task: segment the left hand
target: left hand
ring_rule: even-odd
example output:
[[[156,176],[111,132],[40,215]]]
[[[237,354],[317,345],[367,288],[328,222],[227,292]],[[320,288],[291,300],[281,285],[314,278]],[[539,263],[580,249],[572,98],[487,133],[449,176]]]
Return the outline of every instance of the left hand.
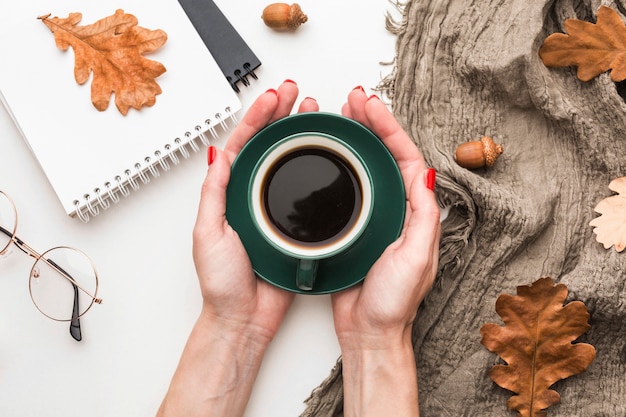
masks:
[[[265,345],[273,338],[295,295],[271,285],[255,276],[250,260],[237,234],[226,221],[226,189],[229,181],[231,167],[239,152],[252,136],[271,122],[289,115],[298,96],[298,87],[294,82],[286,81],[276,90],[269,90],[257,98],[230,137],[223,152],[213,148],[216,153],[202,188],[199,210],[193,234],[193,256],[200,283],[203,299],[203,313],[228,326],[253,332]],[[315,100],[305,98],[298,111],[318,111],[318,106]]]
[[[290,114],[299,90],[294,82],[286,81],[276,90],[270,90],[257,98],[229,139],[223,152],[211,147],[209,151],[210,168],[202,187],[199,210],[193,233],[193,256],[203,299],[202,311],[190,335],[167,393],[157,413],[158,417],[173,416],[243,416],[266,348],[276,333],[295,295],[273,286],[255,276],[250,260],[239,237],[226,221],[226,191],[233,161],[246,142],[256,133],[273,121]],[[304,99],[299,111],[318,111],[315,100]]]

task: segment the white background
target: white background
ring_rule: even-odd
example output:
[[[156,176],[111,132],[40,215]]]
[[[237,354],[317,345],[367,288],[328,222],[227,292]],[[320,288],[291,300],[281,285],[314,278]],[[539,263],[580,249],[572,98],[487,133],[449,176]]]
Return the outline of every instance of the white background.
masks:
[[[0,417],[154,416],[166,391],[188,334],[198,314],[201,301],[191,255],[191,233],[196,214],[200,187],[207,169],[204,149],[86,224],[66,216],[45,176],[4,109],[0,105],[0,188],[12,196],[19,210],[18,236],[40,251],[56,245],[76,246],[94,258],[100,279],[100,296],[104,299],[82,319],[83,342],[75,342],[69,335],[67,324],[54,322],[42,316],[29,300],[28,275],[32,260],[18,251],[0,261]],[[259,78],[239,94],[245,112],[255,97],[289,78],[299,83],[301,97],[316,97],[322,111],[338,113],[350,89],[361,84],[369,93],[393,67],[379,63],[394,60],[396,38],[385,30],[385,13],[399,14],[387,0],[299,1],[310,20],[294,33],[277,33],[265,27],[259,16],[266,4],[250,0],[215,1],[263,62],[257,73]],[[246,416],[298,416],[304,409],[304,400],[330,372],[340,353],[333,329],[329,296],[297,296],[284,324],[267,353]],[[227,137],[225,133],[216,144],[222,146]],[[59,153],[73,152],[69,149],[58,149]]]

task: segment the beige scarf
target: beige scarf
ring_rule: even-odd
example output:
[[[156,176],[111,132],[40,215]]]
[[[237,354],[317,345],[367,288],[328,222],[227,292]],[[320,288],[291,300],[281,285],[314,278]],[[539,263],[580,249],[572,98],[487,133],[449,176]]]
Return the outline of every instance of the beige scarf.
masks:
[[[403,14],[402,22],[390,22],[389,27],[397,36],[397,52],[393,72],[381,85],[392,101],[393,111],[438,174],[437,191],[440,202],[453,206],[443,225],[439,274],[433,290],[420,308],[414,327],[414,346],[418,371],[420,407],[422,417],[463,416],[512,416],[505,403],[512,394],[494,384],[486,373],[500,359],[481,345],[480,327],[487,322],[501,322],[494,305],[501,293],[515,294],[516,288],[548,275],[569,287],[569,298],[583,301],[591,314],[591,329],[579,339],[597,347],[597,357],[585,373],[562,381],[553,386],[561,395],[561,404],[548,408],[548,416],[626,416],[626,252],[620,254],[597,243],[589,222],[599,215],[592,210],[599,201],[612,194],[607,187],[611,179],[626,175],[626,105],[607,73],[585,84],[575,77],[576,68],[549,69],[542,63],[537,52],[548,34],[563,31],[566,17],[594,22],[599,5],[605,4],[626,15],[623,0],[616,3],[592,0],[411,0],[399,7]],[[470,171],[458,166],[453,158],[457,144],[489,135],[505,147],[494,168]],[[341,365],[340,360],[328,378],[312,393],[303,416],[343,416]]]

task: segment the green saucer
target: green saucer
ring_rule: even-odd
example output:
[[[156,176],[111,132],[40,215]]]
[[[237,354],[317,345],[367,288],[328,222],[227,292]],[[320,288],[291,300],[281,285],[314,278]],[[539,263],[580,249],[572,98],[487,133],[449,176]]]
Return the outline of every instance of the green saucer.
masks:
[[[363,280],[366,274],[388,245],[397,239],[403,226],[406,207],[404,186],[399,169],[393,157],[380,139],[364,126],[348,118],[335,114],[317,112],[297,114],[281,119],[258,132],[243,148],[234,162],[227,194],[226,216],[229,223],[237,232],[250,258],[257,275],[275,286],[294,292],[308,294],[320,294],[336,292],[354,285]],[[359,239],[346,252],[319,261],[319,267],[313,290],[304,292],[296,287],[297,260],[281,253],[265,240],[253,222],[248,204],[248,190],[255,165],[268,148],[281,139],[302,132],[319,132],[341,139],[351,146],[361,157],[371,174],[374,200],[370,221]]]

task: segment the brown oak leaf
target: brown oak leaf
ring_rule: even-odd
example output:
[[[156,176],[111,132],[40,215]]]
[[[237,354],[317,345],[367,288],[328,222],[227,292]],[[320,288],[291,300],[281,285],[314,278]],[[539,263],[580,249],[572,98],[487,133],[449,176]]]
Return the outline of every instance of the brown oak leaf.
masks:
[[[550,276],[538,280],[530,286],[517,286],[517,295],[502,294],[496,301],[496,311],[502,318],[504,326],[493,323],[486,323],[481,329],[482,338],[481,343],[490,351],[498,354],[506,363],[493,366],[489,372],[489,377],[499,386],[515,393],[508,401],[508,407],[512,410],[517,410],[520,417],[543,417],[547,415],[546,408],[560,402],[560,395],[556,391],[549,389],[557,381],[583,372],[595,358],[595,347],[585,343],[571,343],[590,328],[588,312],[583,302],[574,301],[564,305],[568,291],[564,284],[554,285]]]
[[[44,16],[38,17],[53,32],[58,49],[65,50],[72,46],[75,57],[74,77],[77,83],[81,85],[87,82],[92,71],[93,79],[91,85],[91,97],[93,105],[101,112],[109,106],[111,94],[115,92],[115,103],[121,114],[126,115],[130,107],[140,110],[142,106],[151,106],[155,104],[157,95],[162,91],[155,79],[167,70],[161,63],[147,59],[142,54],[156,50],[166,42],[167,36],[163,30],[151,30],[138,26],[137,17],[118,9],[114,14],[89,25],[81,26],[77,25],[82,18],[82,13],[70,13],[67,18]]]
[[[604,248],[607,249],[614,245],[617,252],[622,252],[626,247],[626,177],[622,177],[612,180],[609,184],[609,189],[619,194],[605,198],[599,202],[594,209],[594,210],[602,215],[595,218],[588,224],[594,227],[593,231],[596,235],[596,240],[603,244]]]
[[[605,6],[601,6],[598,11],[596,24],[575,19],[567,19],[564,24],[567,34],[559,33],[552,34],[546,38],[538,53],[546,66],[552,67],[578,66],[577,77],[582,81],[588,81],[611,69],[611,78],[615,83],[626,79],[626,27],[619,14],[614,10]]]

